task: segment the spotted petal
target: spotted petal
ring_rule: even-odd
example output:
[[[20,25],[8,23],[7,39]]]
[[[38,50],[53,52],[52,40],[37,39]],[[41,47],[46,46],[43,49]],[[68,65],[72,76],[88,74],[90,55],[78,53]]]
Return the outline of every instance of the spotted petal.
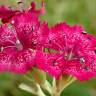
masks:
[[[58,79],[61,75],[61,71],[59,67],[57,66],[59,65],[54,65],[57,63],[55,61],[58,56],[58,55],[51,54],[53,55],[47,54],[45,52],[45,54],[41,52],[37,51],[36,56],[35,63],[36,61],[37,68],[38,68],[48,73],[52,76],[56,77]]]
[[[30,50],[24,50],[20,52],[17,51],[16,48],[8,48],[6,49],[2,51],[4,52],[0,52],[0,71],[3,72],[7,72],[7,71],[21,74],[25,73],[31,69],[32,67],[33,65],[34,67],[35,62],[34,64],[35,52],[33,52],[33,51],[29,49]]]

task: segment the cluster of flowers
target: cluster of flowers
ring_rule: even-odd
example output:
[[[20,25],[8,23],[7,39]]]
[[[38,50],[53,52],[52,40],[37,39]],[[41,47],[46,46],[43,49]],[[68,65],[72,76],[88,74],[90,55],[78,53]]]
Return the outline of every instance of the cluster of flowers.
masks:
[[[49,28],[47,23],[45,22],[41,22],[39,19],[39,15],[44,13],[44,2],[42,3],[42,7],[40,10],[36,10],[35,6],[36,7],[34,2],[32,2],[31,7],[27,10],[20,11],[18,10],[13,10],[7,7],[1,6],[0,9],[0,18],[2,22],[0,26],[0,71],[3,72],[10,71],[8,72],[13,72],[21,74],[23,74],[30,70],[34,67],[36,67],[44,71],[53,76],[57,79],[62,75],[67,74],[72,75],[76,77],[80,80],[87,80],[91,78],[96,76],[96,39],[93,35],[86,33],[82,27],[78,25],[72,26],[70,26],[65,23],[56,24],[54,27]]]

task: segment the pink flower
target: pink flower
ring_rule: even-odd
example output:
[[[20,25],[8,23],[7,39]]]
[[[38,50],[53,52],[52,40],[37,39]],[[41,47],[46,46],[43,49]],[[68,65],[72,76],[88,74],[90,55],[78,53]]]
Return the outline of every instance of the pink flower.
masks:
[[[51,54],[45,53],[38,51],[37,50],[36,55],[35,61],[36,65],[37,68],[41,69],[46,72],[53,76],[56,76],[54,77],[59,78],[61,74],[61,70],[62,71],[58,65],[56,61],[58,60],[59,64],[61,63],[62,64],[63,63],[61,59],[60,60],[57,58],[61,56],[58,54]]]
[[[35,49],[33,48],[41,49],[41,47],[46,40],[48,35],[49,30],[48,26],[46,22],[42,23],[39,21],[38,16],[36,16],[36,14],[28,12],[24,12],[24,13],[19,14],[13,18],[12,19],[11,21],[12,25],[16,31],[16,32],[18,36],[19,39],[20,37],[21,42],[24,43],[23,46],[24,48],[28,47],[31,48]]]
[[[48,24],[45,22],[41,22],[38,18],[40,14],[44,14],[45,12],[45,4],[43,0],[42,1],[42,7],[40,10],[36,10],[36,6],[34,2],[31,3],[31,8],[28,9],[30,10],[22,10],[24,11],[18,10],[13,10],[4,6],[0,7],[0,17],[3,23],[7,23],[0,26],[0,71],[3,72],[8,71],[18,73],[25,73],[30,70],[34,66],[44,71],[53,76],[57,79],[62,75],[68,74],[76,77],[80,80],[87,80],[91,78],[96,76],[96,39],[93,35],[86,33],[82,27],[77,25],[73,26],[70,26],[65,23],[62,23],[58,24],[51,28],[48,28]]]
[[[8,17],[7,16],[10,17],[11,13],[13,13],[13,9],[12,11],[6,8],[6,10],[4,10],[4,14],[2,14],[1,18],[5,20],[7,19],[9,20],[8,21],[6,24],[2,24],[0,27],[0,49],[1,47],[0,56],[0,71],[2,72],[9,71],[17,73],[25,73],[34,66],[35,66],[35,62],[34,61],[36,53],[36,50],[42,51],[44,41],[45,42],[46,42],[48,35],[48,26],[46,22],[42,23],[39,21],[38,16],[39,12],[42,12],[39,10],[35,10],[35,8],[21,12],[19,10],[18,14],[14,14],[11,19],[6,18]],[[5,11],[9,11],[6,14],[6,17],[5,15]]]
[[[42,1],[42,5],[41,9],[37,10],[36,11],[36,6],[35,2],[32,2],[31,4],[31,8],[28,10],[23,10],[23,8],[21,12],[21,10],[14,10],[9,7],[1,6],[0,9],[0,18],[2,21],[2,23],[6,23],[10,22],[11,19],[19,14],[21,14],[25,12],[28,12],[32,14],[33,12],[33,15],[37,15],[37,16],[41,14],[44,14],[45,12],[45,4],[43,0]],[[22,3],[21,1],[20,3]],[[19,4],[19,3],[18,2],[18,4]]]
[[[12,10],[11,8],[3,6],[1,6],[0,9],[0,19],[1,19],[3,23],[9,22],[10,19],[21,11],[17,10]]]
[[[96,66],[95,68],[96,60],[96,54],[95,50],[96,46],[96,38],[92,35],[89,34],[85,32],[83,28],[77,25],[71,27],[65,23],[60,23],[62,24],[58,24],[54,27],[50,29],[50,31],[49,36],[47,40],[46,47],[48,48],[50,55],[47,53],[43,58],[42,55],[39,55],[39,58],[36,58],[41,62],[37,62],[37,66],[47,72],[51,75],[56,77],[57,78],[61,76],[61,75],[68,74],[72,75],[76,77],[80,80],[87,80],[95,76],[96,76]],[[49,64],[47,63],[50,58],[52,58],[52,61],[53,59],[55,63],[54,65],[51,61]],[[55,52],[50,52],[52,50]],[[44,59],[42,63],[42,58]],[[59,71],[59,76],[58,73],[58,69]],[[48,57],[46,56],[47,54],[48,56]],[[41,61],[39,60],[40,58],[41,60]],[[52,70],[54,71],[51,71]]]
[[[4,71],[2,72],[6,71],[10,71],[18,73],[24,73],[28,71],[28,70],[32,68],[33,65],[34,67],[35,62],[34,64],[35,52],[36,51],[34,51],[30,48],[24,48],[23,45],[19,39],[17,34],[14,28],[7,27],[9,26],[7,25],[1,25],[0,30],[0,45],[1,49],[0,54],[0,70],[1,72]]]

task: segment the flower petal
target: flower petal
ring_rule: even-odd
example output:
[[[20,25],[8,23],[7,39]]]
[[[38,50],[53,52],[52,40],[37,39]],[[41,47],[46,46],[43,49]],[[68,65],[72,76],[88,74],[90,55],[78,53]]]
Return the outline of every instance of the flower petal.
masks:
[[[54,65],[55,61],[55,60],[58,56],[59,55],[54,55],[46,54],[45,52],[45,54],[41,52],[37,51],[36,56],[35,63],[36,61],[37,68],[38,68],[44,71],[57,78],[58,79],[61,75],[61,71],[59,67]]]
[[[75,76],[77,79],[82,80],[90,80],[88,79],[92,78],[96,76],[96,72],[94,72],[88,67],[83,65],[77,60],[72,60],[68,62],[67,63],[63,71],[65,75],[66,74],[69,74]]]
[[[20,52],[18,51],[14,48],[8,48],[6,49],[2,52],[0,54],[0,71],[3,72],[7,72],[7,71],[16,73],[23,74],[30,70],[35,64],[34,62],[35,54],[35,50],[33,53],[33,51],[29,49],[30,50],[24,50]]]
[[[5,25],[1,25],[0,28],[0,46],[8,46],[15,45],[16,39],[16,35],[14,31],[11,27],[12,26],[8,26],[6,23]]]
[[[2,19],[2,22],[5,23],[9,21],[13,16],[16,16],[14,15],[20,11],[16,10],[13,10],[10,8],[3,6],[1,6],[0,9],[0,19]]]

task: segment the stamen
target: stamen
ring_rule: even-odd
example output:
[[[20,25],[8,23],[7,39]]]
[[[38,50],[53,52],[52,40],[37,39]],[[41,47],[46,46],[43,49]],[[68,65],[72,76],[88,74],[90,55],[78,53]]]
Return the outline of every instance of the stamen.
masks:
[[[85,63],[85,62],[84,58],[80,58],[80,62],[82,63],[82,67],[86,70],[89,70],[89,68]]]
[[[49,44],[53,43],[51,42],[53,41],[49,40]]]
[[[13,24],[16,22],[13,20],[10,22]]]
[[[80,58],[80,62],[82,63],[86,63],[85,62],[84,58]]]
[[[94,51],[95,55],[96,53],[96,48]]]
[[[6,46],[8,47],[3,47],[3,50],[9,48],[17,48],[14,46]]]
[[[38,43],[37,40],[34,40],[33,39],[32,44],[36,45]]]
[[[67,39],[66,35],[64,34],[63,34],[65,41],[65,47],[64,48],[65,52],[66,52],[68,48]]]
[[[68,60],[70,60],[73,56],[73,49],[75,48],[71,48],[71,52],[69,53]]]
[[[20,44],[20,41],[18,40],[16,40],[16,44]]]
[[[65,60],[69,59],[68,58],[67,52],[65,52],[64,57]]]
[[[18,4],[22,3],[23,2],[19,1]]]
[[[61,45],[54,40],[54,44],[60,48],[59,51],[63,49],[64,49]]]
[[[0,52],[3,52],[5,49],[10,48],[17,48],[15,46],[11,46],[3,47],[3,45],[0,49]]]
[[[35,27],[33,25],[32,28],[32,33],[34,31]]]
[[[85,31],[83,31],[82,34],[87,34],[87,32]]]
[[[42,3],[41,14],[45,14],[45,0],[42,0]]]
[[[15,42],[14,42],[10,40],[6,40],[8,41],[14,45],[15,45]]]
[[[0,49],[0,52],[3,52],[4,49],[3,45]]]
[[[18,4],[19,9],[22,13],[24,7],[24,3],[23,2],[24,0],[18,0],[17,4]]]
[[[57,63],[56,60],[53,60],[52,65],[54,66],[58,65],[58,61]]]
[[[23,46],[19,40],[17,38],[16,43],[16,47],[18,51],[21,51],[23,48]]]

